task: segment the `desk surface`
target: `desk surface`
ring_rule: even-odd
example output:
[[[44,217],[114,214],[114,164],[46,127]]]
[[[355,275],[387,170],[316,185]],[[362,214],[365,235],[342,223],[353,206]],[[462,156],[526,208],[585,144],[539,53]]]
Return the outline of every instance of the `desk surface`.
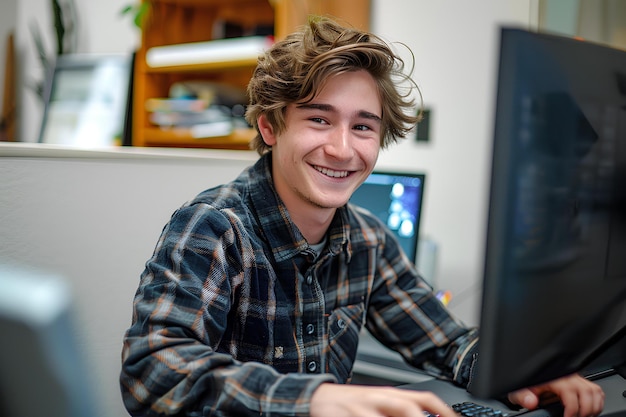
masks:
[[[507,409],[503,403],[496,401],[479,399],[471,395],[465,390],[445,381],[432,379],[427,381],[408,384],[400,387],[405,389],[431,391],[437,395],[448,404],[452,404],[469,401],[502,409]],[[602,387],[606,395],[604,411],[601,416],[610,417],[626,417],[626,379],[618,375],[613,375],[594,381]]]

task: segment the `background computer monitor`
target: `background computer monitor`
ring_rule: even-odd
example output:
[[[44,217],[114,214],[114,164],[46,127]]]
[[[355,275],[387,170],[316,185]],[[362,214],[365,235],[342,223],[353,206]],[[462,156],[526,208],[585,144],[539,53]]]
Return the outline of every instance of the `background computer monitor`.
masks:
[[[101,416],[101,407],[95,396],[93,373],[86,364],[85,352],[81,350],[77,337],[72,295],[68,284],[61,278],[50,274],[23,268],[3,266],[0,262],[0,334],[2,338],[0,345],[0,417],[68,417]]]
[[[473,392],[480,396],[491,397],[575,372],[591,373],[625,368],[626,358],[626,52],[574,39],[513,29],[502,29],[501,40],[492,171],[478,363]]]
[[[353,203],[369,210],[388,226],[394,232],[404,251],[412,262],[416,263],[422,203],[424,188],[425,174],[417,173],[386,172],[376,170],[366,180],[353,194],[350,200]]]
[[[74,146],[88,148],[106,147],[121,144],[127,128],[130,84],[132,69],[132,56],[128,54],[65,54],[57,57],[51,72],[47,77],[44,95],[44,112],[40,129],[39,142],[48,144]]]

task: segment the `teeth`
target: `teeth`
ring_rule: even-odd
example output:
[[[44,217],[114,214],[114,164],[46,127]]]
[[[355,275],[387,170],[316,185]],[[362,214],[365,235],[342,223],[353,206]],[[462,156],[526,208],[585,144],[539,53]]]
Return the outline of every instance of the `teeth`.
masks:
[[[317,166],[318,167],[315,167],[318,171],[328,176],[336,178],[340,178],[347,177],[349,173],[348,171],[337,171]]]

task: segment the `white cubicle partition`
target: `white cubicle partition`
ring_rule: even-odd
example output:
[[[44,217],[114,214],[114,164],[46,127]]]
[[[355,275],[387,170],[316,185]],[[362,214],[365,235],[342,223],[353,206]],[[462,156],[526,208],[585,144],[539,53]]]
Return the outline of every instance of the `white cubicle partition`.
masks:
[[[0,143],[0,265],[14,265],[46,271],[67,279],[73,290],[79,315],[79,340],[89,360],[90,367],[98,382],[97,393],[103,405],[102,417],[121,417],[127,415],[122,405],[118,381],[123,333],[130,323],[132,300],[144,263],[151,254],[161,229],[175,209],[204,189],[230,180],[257,159],[256,153],[243,151],[175,150],[116,148],[104,150],[85,150],[33,144]]]

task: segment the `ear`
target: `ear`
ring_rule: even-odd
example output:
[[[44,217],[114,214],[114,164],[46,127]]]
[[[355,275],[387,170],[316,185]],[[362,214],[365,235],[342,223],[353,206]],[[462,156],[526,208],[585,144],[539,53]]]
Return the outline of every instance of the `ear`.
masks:
[[[266,145],[271,146],[275,145],[277,141],[275,133],[274,128],[268,120],[265,115],[260,115],[257,120],[257,123],[259,130]]]

